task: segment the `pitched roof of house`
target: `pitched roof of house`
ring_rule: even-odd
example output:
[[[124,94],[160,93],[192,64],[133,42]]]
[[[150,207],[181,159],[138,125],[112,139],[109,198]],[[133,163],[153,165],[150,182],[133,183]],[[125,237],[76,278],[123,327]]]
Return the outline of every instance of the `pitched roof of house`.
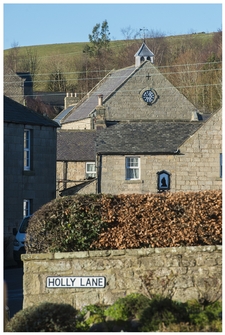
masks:
[[[95,146],[96,130],[59,130],[57,134],[57,161],[95,161]]]
[[[54,121],[45,117],[42,115],[11,99],[5,96],[4,97],[4,122],[21,124],[38,125],[53,127],[58,127],[58,124]]]
[[[96,152],[104,154],[171,154],[176,152],[179,147],[183,144],[183,142],[196,132],[202,124],[202,122],[177,122],[156,121],[154,122],[142,122],[120,123],[102,130],[99,133],[96,139]]]
[[[98,95],[103,95],[103,102],[124,83],[127,79],[135,70],[135,66],[133,66],[117,70],[111,72],[96,85],[96,87],[83,98],[77,105],[72,108],[68,106],[67,112],[66,110],[62,111],[58,116],[57,114],[57,120],[63,123],[67,123],[76,121],[84,119],[88,117],[91,112],[95,109],[98,104]]]

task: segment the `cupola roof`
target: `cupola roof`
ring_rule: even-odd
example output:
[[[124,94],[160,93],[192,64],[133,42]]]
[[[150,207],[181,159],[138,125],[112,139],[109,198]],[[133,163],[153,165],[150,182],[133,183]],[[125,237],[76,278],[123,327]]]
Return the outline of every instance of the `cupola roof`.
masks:
[[[152,64],[153,62],[154,56],[153,52],[149,49],[145,43],[144,41],[141,46],[135,55],[134,54],[135,60],[135,64],[136,68],[138,65],[139,67],[142,62],[147,60],[151,61]]]

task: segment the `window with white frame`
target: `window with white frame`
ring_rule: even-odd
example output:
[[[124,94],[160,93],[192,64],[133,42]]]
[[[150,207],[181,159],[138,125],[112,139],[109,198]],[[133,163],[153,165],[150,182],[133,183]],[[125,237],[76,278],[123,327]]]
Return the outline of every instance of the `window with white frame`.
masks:
[[[86,165],[86,178],[95,178],[96,176],[96,167],[95,162],[87,162]]]
[[[140,158],[138,157],[126,157],[126,179],[129,180],[135,180],[140,179]]]
[[[31,215],[31,200],[29,199],[24,199],[23,202],[23,217],[25,217]]]
[[[24,170],[28,171],[29,169],[30,171],[31,165],[30,167],[31,161],[31,157],[30,159],[31,153],[31,131],[28,129],[24,129]]]
[[[222,160],[222,153],[220,153],[220,178],[222,178],[222,165],[223,167]]]

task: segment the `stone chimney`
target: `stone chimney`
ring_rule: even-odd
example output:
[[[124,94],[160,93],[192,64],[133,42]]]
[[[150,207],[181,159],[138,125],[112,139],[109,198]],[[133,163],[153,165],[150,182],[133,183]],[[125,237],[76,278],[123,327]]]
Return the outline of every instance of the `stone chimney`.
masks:
[[[64,109],[66,109],[70,106],[72,105],[76,105],[77,104],[79,99],[78,100],[77,93],[66,93],[66,97],[64,99]]]
[[[106,108],[103,105],[103,96],[104,95],[100,94],[98,96],[98,104],[95,109],[95,119],[94,128],[97,129],[102,128],[106,128],[105,117],[105,112]]]
[[[98,106],[102,106],[103,100],[103,95],[101,94],[99,95],[98,96]]]

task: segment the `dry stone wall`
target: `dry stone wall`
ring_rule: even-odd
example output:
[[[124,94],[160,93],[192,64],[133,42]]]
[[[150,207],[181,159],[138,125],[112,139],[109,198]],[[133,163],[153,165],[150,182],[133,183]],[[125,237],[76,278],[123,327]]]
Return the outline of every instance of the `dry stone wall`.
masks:
[[[190,299],[205,299],[214,300],[222,297],[222,246],[203,246],[195,247],[152,248],[117,250],[88,251],[48,254],[31,254],[21,255],[24,263],[24,272],[23,283],[24,297],[23,308],[45,301],[54,302],[66,302],[79,309],[88,304],[98,304],[111,305],[119,298],[134,292],[142,293],[148,296],[158,293],[183,302]],[[107,285],[103,287],[100,279],[100,288],[93,287],[86,279],[93,277],[104,277]],[[62,280],[62,287],[47,287],[47,281],[53,277],[57,278],[57,284]],[[78,288],[73,286],[74,277],[84,277],[83,286]],[[150,284],[146,284],[146,276]],[[66,284],[66,278],[73,278],[68,280]]]

